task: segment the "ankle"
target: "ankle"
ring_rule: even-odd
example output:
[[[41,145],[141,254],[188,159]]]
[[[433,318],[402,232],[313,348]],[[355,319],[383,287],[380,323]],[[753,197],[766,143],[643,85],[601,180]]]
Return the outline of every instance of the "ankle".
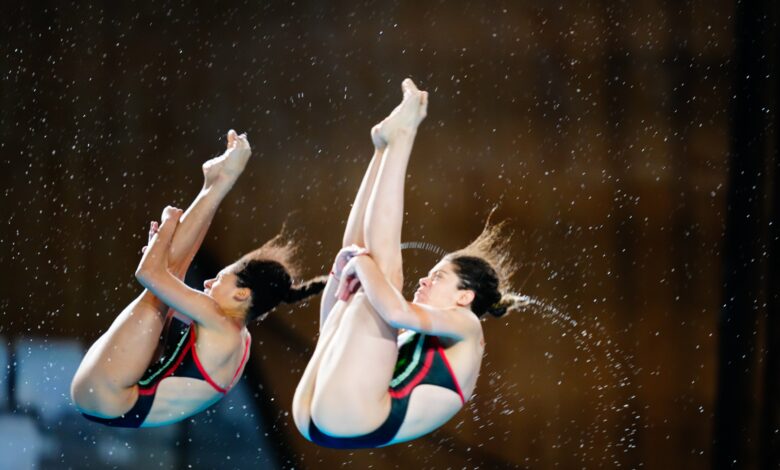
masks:
[[[201,193],[215,193],[222,196],[226,195],[232,188],[238,178],[231,178],[221,175],[220,176],[204,183]]]

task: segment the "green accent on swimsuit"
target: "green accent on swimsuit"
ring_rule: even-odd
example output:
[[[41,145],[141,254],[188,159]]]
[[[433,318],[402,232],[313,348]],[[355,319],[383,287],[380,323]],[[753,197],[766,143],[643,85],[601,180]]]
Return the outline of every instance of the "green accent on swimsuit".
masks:
[[[423,347],[426,335],[419,334],[417,338],[417,343],[415,346],[414,352],[409,361],[406,356],[399,354],[399,360],[396,364],[393,380],[390,383],[390,387],[392,388],[403,382],[416,368],[419,363],[422,356]],[[406,342],[402,347],[406,346]],[[401,374],[398,370],[402,370]]]
[[[168,360],[160,367],[154,372],[150,375],[143,378],[137,383],[141,386],[146,386],[154,381],[156,377],[167,370],[171,365],[179,356],[179,354],[182,348],[185,347],[186,343],[189,338],[188,334],[184,334],[170,355]]]

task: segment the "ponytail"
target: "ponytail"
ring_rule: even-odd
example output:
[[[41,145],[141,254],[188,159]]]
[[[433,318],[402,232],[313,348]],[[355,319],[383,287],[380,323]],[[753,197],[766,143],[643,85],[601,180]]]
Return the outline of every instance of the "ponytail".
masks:
[[[509,292],[502,295],[499,301],[495,303],[488,308],[486,313],[498,318],[503,316],[511,310],[518,310],[530,305],[530,298],[527,296]]]
[[[319,276],[296,286],[291,285],[282,298],[283,301],[288,304],[297,302],[319,293],[325,288],[327,280],[327,276]]]

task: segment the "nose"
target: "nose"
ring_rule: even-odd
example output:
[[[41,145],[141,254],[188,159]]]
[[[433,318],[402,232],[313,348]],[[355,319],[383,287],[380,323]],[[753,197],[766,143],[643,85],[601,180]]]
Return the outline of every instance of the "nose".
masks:
[[[427,287],[427,286],[429,283],[429,279],[428,277],[424,277],[419,279],[419,286],[422,287]]]
[[[206,289],[210,288],[212,284],[213,284],[215,279],[209,279],[205,281],[204,282],[204,288],[206,288]]]

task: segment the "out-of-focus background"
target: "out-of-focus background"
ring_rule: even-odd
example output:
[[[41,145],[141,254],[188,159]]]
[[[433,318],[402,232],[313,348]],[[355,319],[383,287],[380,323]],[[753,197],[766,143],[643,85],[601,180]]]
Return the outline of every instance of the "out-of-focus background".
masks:
[[[91,0],[80,2],[17,2],[0,7],[0,224],[0,453],[7,468],[342,468],[769,468],[778,456],[777,408],[771,397],[779,368],[768,359],[778,333],[773,318],[776,232],[770,201],[776,158],[776,6],[764,1],[754,12],[732,2],[477,1],[387,2],[116,2]],[[442,429],[418,440],[388,448],[350,452],[322,449],[302,439],[293,425],[290,407],[294,389],[317,339],[318,301],[279,309],[252,327],[252,356],[240,386],[212,410],[172,427],[148,430],[115,430],[82,420],[70,404],[68,385],[83,353],[140,290],[133,276],[149,227],[167,203],[185,207],[201,188],[200,163],[222,152],[227,129],[247,132],[254,151],[247,169],[220,209],[188,280],[197,283],[276,234],[285,222],[297,233],[306,277],[327,272],[338,248],[350,205],[371,155],[369,130],[400,101],[400,81],[408,75],[430,94],[429,113],[418,134],[407,179],[404,238],[455,250],[477,236],[492,207],[514,232],[512,251],[521,266],[513,287],[550,307],[485,321],[487,352],[474,399]],[[427,250],[405,250],[406,293],[438,257]],[[740,267],[751,272],[747,309],[738,308],[732,289]]]

